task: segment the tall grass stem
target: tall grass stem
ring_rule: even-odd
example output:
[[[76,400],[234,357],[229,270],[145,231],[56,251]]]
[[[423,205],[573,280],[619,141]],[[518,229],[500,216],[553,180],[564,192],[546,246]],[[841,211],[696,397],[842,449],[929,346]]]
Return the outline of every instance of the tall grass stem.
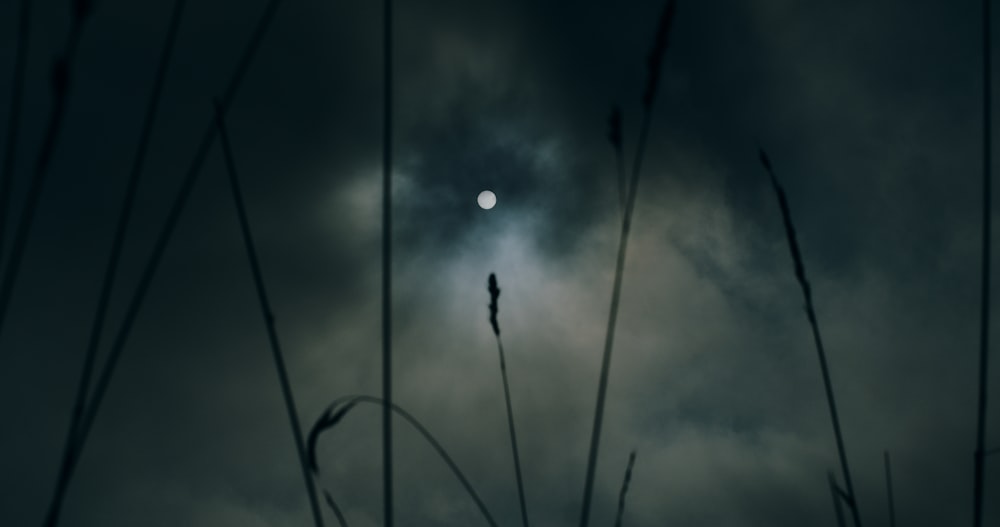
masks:
[[[490,311],[489,321],[496,338],[498,349],[508,422],[509,431],[521,512],[524,527],[529,525],[518,446],[506,368],[505,356],[498,321],[498,301],[501,291],[498,285],[495,273],[491,273],[488,278],[487,289],[490,295],[489,311]]]
[[[841,499],[842,499],[842,494],[837,485],[835,477],[832,472],[828,472],[828,484],[831,494],[834,509],[838,527],[844,527],[846,526]]]
[[[2,259],[13,183],[20,126],[20,120],[25,80],[26,59],[28,52],[30,40],[31,14],[32,0],[21,0],[19,10],[15,61],[11,85],[11,97],[8,117],[5,147],[2,169],[0,173],[0,262]]]
[[[174,5],[153,86],[140,133],[138,145],[133,162],[108,261],[103,278],[98,304],[91,330],[66,441],[55,491],[50,505],[48,525],[56,525],[61,507],[68,485],[71,472],[69,468],[73,461],[76,439],[86,404],[102,331],[107,312],[127,229],[155,120],[176,38],[178,33],[186,0],[177,0]]]
[[[796,237],[794,226],[786,196],[783,189],[774,173],[769,157],[761,149],[760,159],[769,176],[780,206],[787,239],[795,269],[795,274],[804,296],[806,313],[812,332],[821,370],[841,467],[845,483],[847,499],[855,527],[861,527],[861,521],[850,472],[834,395],[825,352],[812,299],[810,284],[807,279],[803,261]]]
[[[216,101],[215,106],[221,143],[244,242],[267,331],[269,340],[287,411],[316,527],[323,527],[322,517],[306,456],[305,446],[293,393],[288,376],[275,325],[274,315],[269,302],[240,185],[231,144],[225,124],[225,118],[221,103]]]
[[[382,419],[383,441],[383,495],[384,523],[385,527],[393,527],[393,484],[391,410],[392,400],[392,296],[391,292],[392,232],[392,153],[393,147],[392,116],[393,112],[392,61],[392,0],[384,0],[383,25],[383,184],[382,253],[382,398],[387,403],[383,406]]]
[[[984,489],[984,475],[987,395],[988,385],[989,323],[990,299],[991,220],[992,183],[991,178],[991,124],[992,120],[991,99],[991,74],[992,70],[991,51],[991,0],[982,0],[983,44],[983,92],[982,201],[982,254],[981,277],[980,342],[979,351],[977,429],[974,474],[974,502],[973,527],[981,527]]]
[[[614,106],[609,119],[609,140],[615,152],[618,179],[620,211],[623,216],[626,208],[627,196],[627,187],[626,183],[627,179],[624,157],[623,138],[623,122],[622,111],[620,107]]]
[[[894,502],[893,481],[889,451],[884,451],[884,464],[886,481],[889,519],[889,527],[896,527],[896,519]]]
[[[497,334],[496,337],[500,361],[500,366],[503,384],[509,431],[517,485],[523,527],[529,527],[528,517],[520,459],[516,433],[506,367],[504,351],[501,337]]]
[[[197,180],[217,132],[214,115],[205,131],[178,192],[174,199],[166,220],[157,238],[152,252],[144,268],[137,286],[128,305],[121,325],[94,388],[77,433],[75,451],[70,468],[71,472],[78,460],[95,421],[126,343],[184,208]],[[242,55],[220,103],[225,112],[234,99],[273,19],[281,0],[269,0]]]
[[[48,122],[44,131],[40,148],[26,194],[20,217],[15,229],[13,241],[0,284],[0,334],[2,332],[32,226],[54,152],[61,134],[66,113],[72,80],[72,71],[85,24],[89,17],[91,11],[78,9],[72,20],[68,38],[61,55],[53,63],[51,82],[53,100]]]
[[[631,181],[628,186],[628,196],[622,222],[613,288],[601,366],[595,414],[592,430],[581,512],[580,527],[588,527],[595,473],[598,455],[609,372],[618,310],[619,306],[628,239],[638,188],[639,177],[653,113],[653,107],[663,54],[666,48],[667,38],[676,7],[675,0],[668,0],[656,36],[656,40],[649,58],[649,76],[646,89],[643,96],[644,111],[632,169]]]
[[[614,527],[621,527],[622,525],[625,508],[627,491],[628,492],[632,476],[632,473],[637,454],[635,450],[630,453],[627,465],[621,489],[619,495],[618,507]]]

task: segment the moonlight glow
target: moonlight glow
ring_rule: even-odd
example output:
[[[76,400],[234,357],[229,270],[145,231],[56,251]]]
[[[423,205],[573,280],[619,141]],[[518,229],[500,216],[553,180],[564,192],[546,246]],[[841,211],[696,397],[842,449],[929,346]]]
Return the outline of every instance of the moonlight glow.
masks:
[[[495,205],[497,200],[496,196],[492,191],[488,190],[484,190],[478,195],[477,200],[480,207],[487,210],[493,208]]]

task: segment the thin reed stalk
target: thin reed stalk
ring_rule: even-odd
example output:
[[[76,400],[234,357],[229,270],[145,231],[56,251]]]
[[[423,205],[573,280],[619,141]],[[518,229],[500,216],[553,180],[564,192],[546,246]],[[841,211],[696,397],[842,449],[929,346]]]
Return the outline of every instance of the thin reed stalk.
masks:
[[[632,472],[637,454],[635,450],[632,450],[629,457],[622,485],[619,495],[618,507],[614,527],[621,527],[625,509],[626,497],[629,487],[632,475]]]
[[[982,0],[983,44],[983,103],[982,218],[982,244],[980,334],[977,425],[976,448],[974,458],[974,498],[973,527],[981,527],[983,502],[987,395],[988,382],[989,326],[990,296],[991,220],[992,213],[991,200],[991,123],[992,119],[991,102],[991,74],[992,70],[991,51],[991,0]]]
[[[128,305],[121,325],[113,343],[108,357],[94,386],[93,392],[77,430],[74,452],[69,458],[66,478],[71,478],[108,389],[109,385],[150,286],[188,199],[200,174],[200,170],[215,139],[217,127],[213,116],[203,136],[169,212],[167,219],[158,236],[151,254],[144,268],[137,286]],[[220,103],[225,112],[240,88],[251,63],[273,19],[281,0],[269,0],[242,55]]]
[[[806,276],[802,257],[798,245],[789,207],[785,193],[774,173],[771,163],[765,152],[760,150],[760,159],[769,176],[778,199],[797,279],[804,295],[806,312],[812,331],[821,369],[824,385],[846,489],[845,499],[849,506],[855,527],[861,526],[856,497],[853,487],[832,386],[825,353],[813,304],[810,286]]]
[[[95,317],[91,329],[88,347],[86,352],[69,429],[66,440],[55,492],[50,503],[48,525],[57,524],[62,503],[69,480],[69,468],[74,454],[76,438],[86,403],[101,335],[124,241],[147,151],[170,61],[176,40],[186,0],[177,0],[174,5],[156,75],[139,138],[139,142],[135,155],[116,229],[108,263],[106,267]]]
[[[609,131],[608,138],[615,152],[618,177],[618,182],[621,212],[624,218],[627,200],[627,187],[626,183],[627,179],[624,157],[622,123],[622,112],[620,107],[614,106],[609,119]]]
[[[348,527],[348,523],[343,513],[338,505],[330,493],[324,488],[324,498],[328,506],[334,514],[338,521],[341,527]]]
[[[838,527],[845,527],[846,525],[841,501],[843,494],[836,482],[835,477],[832,472],[828,472],[828,483],[832,499]]]
[[[220,138],[230,182],[231,189],[236,206],[243,238],[267,332],[289,419],[315,524],[318,527],[323,527],[322,518],[306,456],[304,442],[293,393],[288,376],[275,325],[274,316],[268,298],[240,185],[231,144],[225,124],[225,116],[220,102],[216,99],[215,106]]]
[[[489,306],[490,312],[490,321],[497,343],[500,363],[500,367],[503,384],[511,445],[522,520],[524,527],[529,526],[523,481],[510,394],[506,368],[505,356],[497,318],[498,308],[498,298],[500,294],[495,274],[491,273],[488,280],[488,289],[491,299]]]
[[[392,316],[391,274],[392,224],[392,114],[393,110],[392,71],[392,0],[384,0],[383,25],[383,73],[384,77],[383,94],[383,196],[382,241],[382,398],[387,403],[383,408],[382,416],[383,446],[383,503],[385,527],[393,527],[393,487],[391,409],[392,401]]]
[[[72,21],[67,41],[61,54],[54,62],[51,79],[53,101],[47,125],[43,134],[42,142],[28,188],[19,221],[16,227],[10,253],[0,285],[0,333],[2,331],[30,232],[53,154],[62,130],[72,79],[72,72],[84,27],[92,12],[93,5],[90,0],[74,0]]]
[[[333,402],[311,428],[307,442],[308,459],[313,472],[319,477],[320,471],[317,461],[317,446],[320,435],[324,432],[333,428],[354,408],[361,403],[368,403],[388,407],[411,425],[415,430],[421,434],[451,470],[470,497],[474,502],[486,521],[493,527],[499,527],[483,501],[454,461],[444,448],[416,418],[396,404],[389,404],[382,399],[370,396],[360,395],[353,395],[340,398]]]
[[[18,141],[26,65],[30,35],[31,0],[20,0],[14,70],[11,83],[11,97],[8,117],[6,141],[2,169],[0,173],[0,261],[2,261],[2,256],[5,243],[6,225],[10,203]]]
[[[888,451],[884,451],[884,464],[886,481],[888,505],[889,521],[889,527],[895,527],[896,522],[892,475],[891,469],[890,456]]]
[[[616,265],[616,269],[601,367],[595,413],[591,437],[581,514],[580,527],[586,527],[589,522],[590,508],[599,447],[607,385],[626,255],[628,237],[637,194],[638,185],[642,162],[652,117],[653,104],[658,87],[663,56],[666,50],[670,27],[676,10],[676,0],[667,0],[657,31],[654,44],[647,61],[648,73],[647,84],[642,99],[644,111],[627,199],[622,224]]]

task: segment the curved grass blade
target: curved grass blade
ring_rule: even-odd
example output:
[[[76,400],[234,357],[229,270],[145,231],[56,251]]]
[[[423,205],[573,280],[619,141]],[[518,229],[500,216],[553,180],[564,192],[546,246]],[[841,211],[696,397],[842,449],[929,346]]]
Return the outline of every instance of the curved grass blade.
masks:
[[[320,435],[336,426],[348,412],[361,403],[368,403],[388,407],[407,422],[421,434],[451,470],[470,497],[474,502],[488,524],[494,527],[498,525],[482,500],[454,461],[443,447],[417,419],[396,404],[388,404],[382,399],[370,396],[360,395],[341,397],[333,402],[311,428],[308,441],[308,458],[315,474],[319,475],[319,468],[317,462],[317,446]]]

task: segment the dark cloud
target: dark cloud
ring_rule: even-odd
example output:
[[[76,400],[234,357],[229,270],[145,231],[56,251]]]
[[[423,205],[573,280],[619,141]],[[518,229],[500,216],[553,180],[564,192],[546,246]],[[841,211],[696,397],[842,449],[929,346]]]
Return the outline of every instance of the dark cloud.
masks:
[[[868,525],[887,522],[881,452],[892,451],[899,523],[918,526],[961,524],[970,516],[979,284],[980,19],[977,7],[929,2],[768,2],[679,2],[639,190],[610,382],[592,520],[610,523],[629,451],[639,450],[624,520],[627,525],[835,525],[826,476],[838,463],[821,380],[775,199],[756,157],[766,147],[788,193],[826,344],[862,514]],[[450,451],[502,526],[520,519],[485,281],[495,271],[501,286],[500,312],[530,516],[536,525],[574,525],[578,515],[620,219],[617,174],[605,124],[613,104],[623,106],[626,160],[633,161],[649,49],[662,5],[658,2],[438,2],[397,5],[394,241],[395,395]],[[311,522],[285,411],[219,151],[213,148],[147,298],[67,496],[64,525],[294,526]],[[380,392],[381,9],[378,2],[284,2],[227,119],[301,417],[308,426],[337,396]],[[172,3],[99,2],[81,43],[67,119],[0,343],[0,524],[40,524],[54,483],[93,309]],[[153,139],[104,340],[107,348],[211,113],[265,2],[189,2]],[[376,407],[359,408],[319,444],[322,477],[355,527],[381,525],[380,420]],[[396,427],[397,518],[400,525],[475,525],[483,522],[460,486],[420,437],[401,422]],[[48,66],[69,31],[70,2],[37,0],[14,201],[20,205],[50,103]],[[0,72],[12,70],[16,1],[0,8]],[[987,520],[1000,514],[995,465],[987,465]],[[482,212],[474,199],[486,187],[498,193],[497,208]],[[10,97],[7,80],[0,82],[0,102]]]

